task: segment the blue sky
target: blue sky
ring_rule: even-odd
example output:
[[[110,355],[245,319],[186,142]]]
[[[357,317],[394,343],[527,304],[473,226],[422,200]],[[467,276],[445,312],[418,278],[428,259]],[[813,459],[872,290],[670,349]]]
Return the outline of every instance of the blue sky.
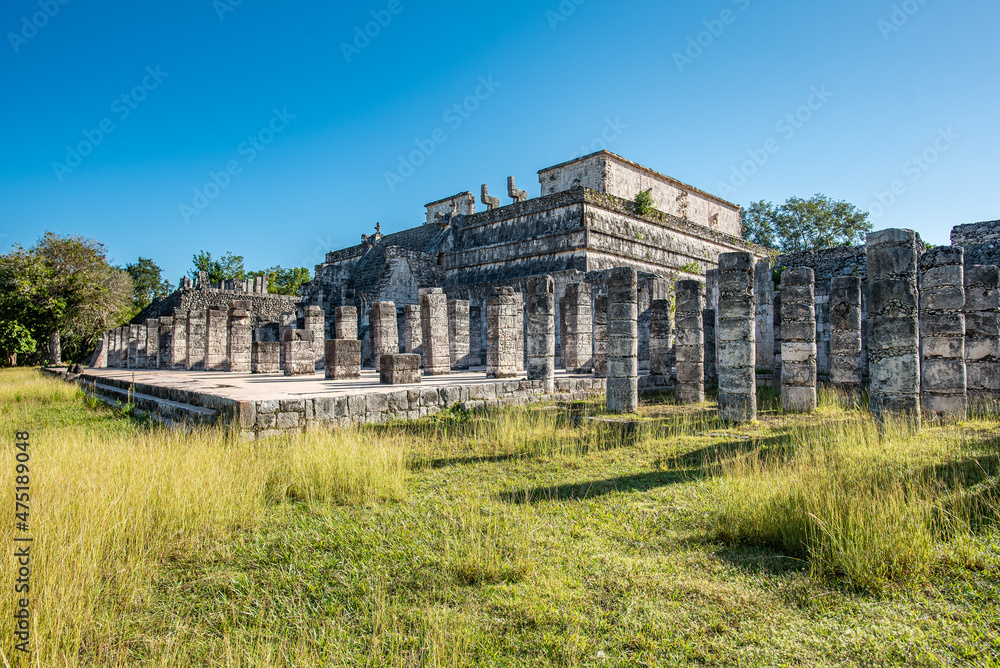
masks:
[[[740,204],[822,193],[877,213],[875,226],[916,228],[927,241],[944,245],[954,224],[1000,218],[1000,126],[997,122],[1000,51],[995,47],[1000,4],[990,0],[848,0],[820,3],[738,0],[683,2],[669,0],[431,3],[424,0],[372,0],[354,3],[185,0],[139,3],[118,0],[7,0],[0,11],[0,119],[6,131],[0,162],[0,247],[31,243],[46,230],[84,235],[103,241],[118,264],[151,256],[175,283],[198,250],[243,254],[248,268],[315,265],[328,250],[354,244],[380,220],[384,233],[422,223],[424,203],[488,183],[494,194],[503,195],[508,174],[531,196],[538,196],[537,170],[603,147]]]

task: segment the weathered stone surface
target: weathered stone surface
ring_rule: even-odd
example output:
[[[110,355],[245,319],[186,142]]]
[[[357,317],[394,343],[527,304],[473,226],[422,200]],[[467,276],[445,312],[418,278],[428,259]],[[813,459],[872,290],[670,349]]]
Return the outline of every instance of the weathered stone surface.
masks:
[[[487,378],[512,378],[518,376],[517,353],[518,355],[517,339],[523,335],[518,310],[518,302],[512,287],[499,287],[487,303]]]
[[[281,343],[277,341],[262,341],[258,340],[253,342],[252,346],[251,361],[251,372],[255,374],[281,374],[282,370],[280,362],[281,356],[280,351]]]
[[[469,300],[450,300],[447,302],[448,312],[449,342],[449,353],[452,370],[467,370],[470,366],[470,327]]]
[[[187,315],[187,350],[186,357],[188,370],[205,370],[207,313],[203,310],[190,310]]]
[[[834,387],[844,390],[855,391],[860,388],[862,381],[861,357],[862,353],[862,312],[861,279],[853,276],[840,276],[832,279],[830,293],[830,380]]]
[[[396,308],[394,302],[378,302],[372,305],[370,312],[370,329],[376,370],[380,370],[381,356],[399,354],[399,346]]]
[[[614,413],[624,413],[635,412],[638,408],[638,282],[636,270],[632,268],[617,268],[608,273],[608,355],[607,378],[607,411]]]
[[[676,369],[677,376],[676,395],[678,402],[683,404],[700,403],[705,400],[705,350],[704,339],[705,283],[694,280],[681,280],[676,285],[676,311],[675,315],[676,335]]]
[[[423,346],[422,358],[424,370],[424,374],[429,376],[449,374],[451,369],[450,350],[448,327],[448,318],[447,297],[441,288],[429,288],[420,290],[421,322]]]
[[[785,270],[782,276],[782,369],[781,391],[782,405],[785,411],[814,412],[817,408],[817,356],[815,302],[815,271],[808,267],[793,267]]]
[[[755,264],[754,279],[754,290],[756,303],[755,322],[756,367],[759,372],[767,373],[773,371],[774,365],[774,347],[775,343],[773,328],[774,318],[773,313],[775,288],[774,284],[772,263],[768,260],[760,260]]]
[[[866,247],[869,285],[868,343],[872,414],[879,421],[893,414],[911,420],[919,428],[921,417],[920,400],[917,267],[917,239],[914,231],[891,229],[869,234]]]
[[[361,378],[361,342],[356,339],[334,339],[325,341],[325,377],[333,380],[356,379]]]
[[[325,365],[325,351],[324,344],[326,328],[326,318],[323,309],[317,306],[308,306],[304,308],[303,321],[303,329],[313,332],[315,361],[317,370],[323,370]]]
[[[313,333],[305,330],[289,329],[282,333],[282,348],[284,352],[284,366],[283,370],[285,376],[298,376],[315,375],[316,371],[315,366]]]
[[[140,325],[131,325],[127,328],[128,334],[128,361],[127,368],[134,369],[138,368],[139,353],[139,343]]]
[[[228,311],[219,309],[209,309],[207,315],[205,350],[205,371],[228,371],[227,353],[228,347],[228,323],[229,315]]]
[[[649,342],[650,374],[669,377],[671,373],[673,362],[671,358],[673,331],[670,300],[665,299],[651,300],[649,321],[650,337]]]
[[[703,314],[704,371],[704,381],[706,385],[718,385],[718,333],[716,311],[713,309],[704,309]]]
[[[996,266],[971,265],[965,267],[964,277],[966,300],[964,309],[966,329],[965,338],[965,352],[968,398],[971,403],[978,406],[997,400],[1000,396],[1000,305],[1000,269]]]
[[[339,339],[358,339],[358,314],[356,306],[339,306],[335,308],[334,333],[334,338]]]
[[[485,301],[476,299],[475,301],[470,301],[470,364],[473,366],[485,366],[485,317],[483,305]]]
[[[172,344],[172,368],[176,370],[188,369],[188,346],[189,312],[178,310],[173,313]]]
[[[594,295],[593,304],[593,355],[594,375],[598,378],[607,378],[608,352],[608,295],[603,293]]]
[[[91,368],[108,368],[108,360],[110,333],[105,333],[97,342],[97,346],[88,366]]]
[[[168,370],[173,368],[173,316],[163,316],[158,319],[158,368]]]
[[[564,296],[560,302],[560,328],[562,364],[571,373],[589,373],[593,368],[593,299],[591,285],[584,283],[572,283],[567,286]]]
[[[553,393],[555,389],[555,287],[553,279],[548,275],[529,279],[527,283],[526,315],[527,323],[527,337],[525,342],[527,357],[527,379],[532,380],[539,380],[543,382],[547,393]]]
[[[409,304],[404,306],[404,335],[402,348],[406,353],[422,355],[422,338],[421,313],[419,304]]]
[[[921,279],[920,301],[921,389],[923,412],[929,416],[942,419],[964,419],[968,412],[967,389],[967,374],[965,354],[965,289],[963,248],[937,248],[924,254],[920,259]]]
[[[146,320],[145,327],[146,332],[145,359],[145,368],[150,369],[159,369],[159,322],[158,318],[151,318]]]
[[[380,380],[381,384],[400,385],[420,384],[421,380],[420,356],[415,354],[385,354],[380,361]],[[408,399],[404,406],[400,406],[396,410],[408,410]]]
[[[229,313],[229,333],[227,341],[227,352],[228,370],[237,373],[250,373],[252,369],[252,350],[253,330],[251,324],[251,314],[248,310],[233,308]]]
[[[749,252],[722,253],[719,257],[719,323],[718,327],[719,381],[719,405],[720,417],[725,421],[737,423],[755,421],[757,416],[756,395],[756,367],[754,273],[755,259]],[[720,363],[723,356],[727,363]]]

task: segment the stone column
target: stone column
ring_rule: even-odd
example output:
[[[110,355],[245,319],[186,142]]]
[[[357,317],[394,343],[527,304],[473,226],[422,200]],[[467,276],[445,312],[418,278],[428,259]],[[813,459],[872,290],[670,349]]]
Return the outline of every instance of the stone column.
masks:
[[[830,350],[831,356],[830,379],[832,385],[839,390],[855,392],[861,388],[862,380],[861,358],[862,344],[861,278],[852,276],[840,276],[833,279],[831,284],[830,305],[830,319],[831,329]]]
[[[916,234],[910,230],[890,229],[868,234],[866,250],[869,281],[869,329],[868,346],[871,381],[871,412],[879,422],[891,414],[908,417],[919,428],[921,418],[920,399],[920,378]]]
[[[513,287],[497,287],[494,297],[489,298],[487,302],[487,378],[512,378],[517,376],[517,340],[523,336],[519,316],[518,302]]]
[[[524,371],[526,364],[524,343],[526,332],[525,305],[524,293],[514,291],[514,295],[516,302],[517,319],[518,329],[520,333],[515,339],[516,353],[516,362],[518,371]]]
[[[321,307],[317,306],[307,306],[304,311],[303,324],[303,329],[313,332],[314,344],[314,350],[316,361],[316,370],[323,370],[325,363],[325,349],[324,345],[326,328],[326,322],[325,313]]]
[[[282,374],[281,358],[280,326],[276,323],[267,323],[259,326],[254,334],[254,340],[251,352],[251,373],[258,374]]]
[[[159,368],[168,370],[173,368],[173,316],[165,316],[158,319],[158,325],[159,332],[158,337],[158,362]]]
[[[361,375],[361,342],[356,339],[334,339],[325,341],[325,375],[326,379],[338,380],[359,379]]]
[[[967,266],[965,273],[965,313],[966,319],[965,356],[967,367],[967,386],[970,401],[976,408],[1000,399],[1000,269],[996,266],[977,266]]]
[[[159,368],[159,319],[155,318],[151,318],[146,320],[146,368],[151,369],[155,369]]]
[[[108,351],[107,364],[108,368],[117,368],[119,355],[119,334],[118,329],[108,331]]]
[[[447,304],[449,329],[449,349],[451,368],[455,370],[468,370],[470,366],[470,327],[469,300],[449,300]]]
[[[961,247],[944,247],[923,254],[920,263],[920,324],[922,405],[923,411],[934,418],[951,419],[963,419],[968,415],[965,346],[966,325],[965,321],[964,252]]]
[[[448,316],[447,297],[441,288],[430,288],[420,290],[423,357],[424,375],[430,376],[439,375],[446,375],[450,373],[450,352],[448,330]]]
[[[206,333],[207,320],[206,310],[197,309],[188,311],[187,326],[187,369],[205,371]]]
[[[527,337],[525,343],[527,354],[527,380],[543,380],[546,394],[555,393],[555,285],[551,276],[546,275],[528,278],[526,303]]]
[[[817,407],[817,358],[815,292],[815,280],[814,269],[807,267],[792,267],[782,273],[782,362],[783,366],[781,390],[782,405],[785,411],[814,412]]]
[[[284,351],[284,376],[306,376],[315,375],[316,371],[315,367],[313,334],[310,330],[288,329],[282,334],[282,347]]]
[[[422,355],[422,331],[420,311],[420,306],[411,304],[404,307],[404,340],[403,347],[406,353]]]
[[[176,309],[173,314],[172,337],[172,350],[171,354],[172,368],[176,370],[183,370],[188,369],[188,347],[189,311]]]
[[[637,337],[638,355],[637,362],[639,370],[649,372],[650,368],[650,323],[651,291],[648,284],[637,287]]]
[[[130,369],[134,369],[138,368],[138,349],[139,329],[139,325],[128,325],[128,362],[127,367]]]
[[[380,383],[390,385],[405,385],[420,384],[421,380],[420,365],[420,357],[415,354],[389,354],[381,356],[380,365]]]
[[[229,314],[227,310],[212,308],[207,311],[207,317],[205,347],[205,371],[227,371],[229,367],[227,357],[229,322]]]
[[[284,332],[297,329],[297,320],[295,312],[286,312],[280,314],[278,320],[278,338],[279,342],[284,343]],[[284,369],[285,363],[285,346],[281,344],[279,355],[279,363],[282,369]]]
[[[593,337],[594,318],[593,311],[593,299],[591,285],[584,283],[574,283],[568,285],[560,304],[561,338],[561,349],[563,365],[569,373],[582,374],[590,373],[594,366],[593,356],[594,352]]]
[[[738,423],[754,421],[757,417],[756,387],[755,304],[753,288],[754,257],[747,252],[720,253],[719,260],[718,352],[719,402],[720,417],[725,421]]]
[[[593,361],[595,378],[607,378],[608,349],[608,294],[596,294],[593,299]]]
[[[145,324],[133,325],[136,338],[136,350],[137,348],[135,368],[142,369],[147,368],[147,328]]]
[[[614,413],[630,413],[638,410],[638,311],[637,274],[634,268],[615,268],[608,275],[608,356],[607,379],[607,411]]]
[[[755,321],[756,367],[763,371],[773,371],[774,344],[773,325],[774,292],[773,269],[770,260],[758,260],[755,266],[754,279],[754,287],[756,303]]]
[[[718,365],[717,363],[718,355],[717,324],[716,310],[708,308],[703,310],[702,315],[703,322],[704,356],[704,381],[706,385],[718,385],[719,381]]]
[[[336,339],[356,340],[358,337],[358,314],[356,306],[340,306],[335,308],[334,337]]]
[[[772,387],[780,391],[781,381],[781,311],[782,300],[780,291],[776,291],[774,298],[773,324],[774,346],[773,378]]]
[[[109,333],[104,333],[101,338],[96,343],[96,347],[91,359],[90,368],[108,368],[109,342]]]
[[[227,349],[228,371],[236,373],[252,373],[252,345],[253,331],[249,311],[244,308],[236,307],[244,304],[236,303],[229,313],[229,328]]]
[[[381,356],[387,354],[399,354],[398,330],[397,325],[395,304],[389,300],[373,304],[370,313],[370,327],[376,370],[380,370]]]
[[[704,362],[705,350],[704,339],[705,283],[695,280],[681,280],[676,285],[676,311],[675,315],[676,335],[676,397],[678,402],[682,404],[702,403],[705,399],[705,367]]]
[[[483,332],[483,313],[481,300],[477,299],[470,301],[470,310],[469,314],[470,324],[470,364],[473,366],[482,366],[484,361]]]
[[[649,345],[650,367],[650,374],[668,378],[671,374],[671,363],[670,356],[673,334],[672,330],[670,302],[665,299],[657,299],[650,302],[650,319],[649,324],[650,336]]]

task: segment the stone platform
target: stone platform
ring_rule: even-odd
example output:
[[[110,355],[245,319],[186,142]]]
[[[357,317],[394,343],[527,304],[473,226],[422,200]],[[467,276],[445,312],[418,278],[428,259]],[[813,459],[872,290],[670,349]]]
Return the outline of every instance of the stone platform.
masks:
[[[530,381],[523,378],[496,380],[486,378],[485,368],[481,367],[448,375],[423,377],[419,385],[382,385],[377,371],[364,370],[359,380],[328,380],[321,375],[299,377],[194,371],[86,369],[77,380],[87,393],[113,405],[131,404],[139,411],[169,425],[221,425],[234,428],[247,438],[267,437],[315,429],[420,418],[454,406],[469,410],[552,400],[568,401],[601,396],[606,392],[605,380],[584,375],[556,374],[555,394],[545,394],[543,381]]]

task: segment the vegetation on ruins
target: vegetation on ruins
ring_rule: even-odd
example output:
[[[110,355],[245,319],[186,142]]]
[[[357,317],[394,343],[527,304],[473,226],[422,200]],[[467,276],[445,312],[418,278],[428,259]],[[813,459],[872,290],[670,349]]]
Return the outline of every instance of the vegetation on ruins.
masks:
[[[651,213],[655,208],[654,198],[649,190],[645,190],[637,193],[633,202],[633,209],[636,215],[641,216],[645,216]]]
[[[793,196],[778,206],[763,200],[752,203],[742,211],[742,231],[744,239],[763,246],[788,253],[860,244],[864,243],[866,234],[873,229],[868,213],[845,201],[836,201],[820,193],[807,200]]]
[[[279,266],[275,266],[260,272],[254,272],[253,276],[262,275],[268,276],[268,293],[297,296],[301,293],[301,286],[311,280],[311,274],[308,268],[292,268],[286,269]]]
[[[760,422],[738,427],[719,422],[714,403],[679,407],[670,395],[646,401],[633,421],[618,425],[592,403],[469,413],[455,411],[412,423],[369,426],[248,443],[213,430],[163,429],[83,398],[76,388],[25,369],[0,372],[0,425],[7,432],[30,431],[34,447],[32,480],[32,559],[33,640],[39,666],[313,666],[850,665],[996,665],[1000,658],[999,425],[995,416],[927,426],[918,434],[892,424],[877,429],[864,401],[823,392],[817,415],[785,414],[769,389],[760,391]],[[13,495],[14,466],[0,466],[0,486]],[[0,596],[0,614],[10,619],[15,601]],[[15,528],[7,522],[0,530],[9,545]],[[12,657],[11,634],[0,648]]]
[[[202,271],[207,273],[209,282],[214,283],[243,280],[248,276],[244,266],[244,258],[227,251],[221,258],[213,259],[211,253],[203,250],[193,256],[193,268],[188,275],[195,280]]]
[[[173,291],[173,287],[169,281],[163,280],[162,275],[162,270],[152,259],[140,257],[136,263],[126,265],[125,270],[133,280],[133,315],[137,314],[149,306],[155,297],[165,297]]]
[[[65,359],[76,359],[91,348],[96,337],[126,319],[131,311],[133,286],[128,273],[108,264],[104,246],[95,240],[76,236],[62,236],[48,232],[29,250],[17,245],[6,255],[0,257],[0,321],[14,323],[26,329],[34,341],[49,343],[48,355],[54,355],[51,349],[62,349]]]

